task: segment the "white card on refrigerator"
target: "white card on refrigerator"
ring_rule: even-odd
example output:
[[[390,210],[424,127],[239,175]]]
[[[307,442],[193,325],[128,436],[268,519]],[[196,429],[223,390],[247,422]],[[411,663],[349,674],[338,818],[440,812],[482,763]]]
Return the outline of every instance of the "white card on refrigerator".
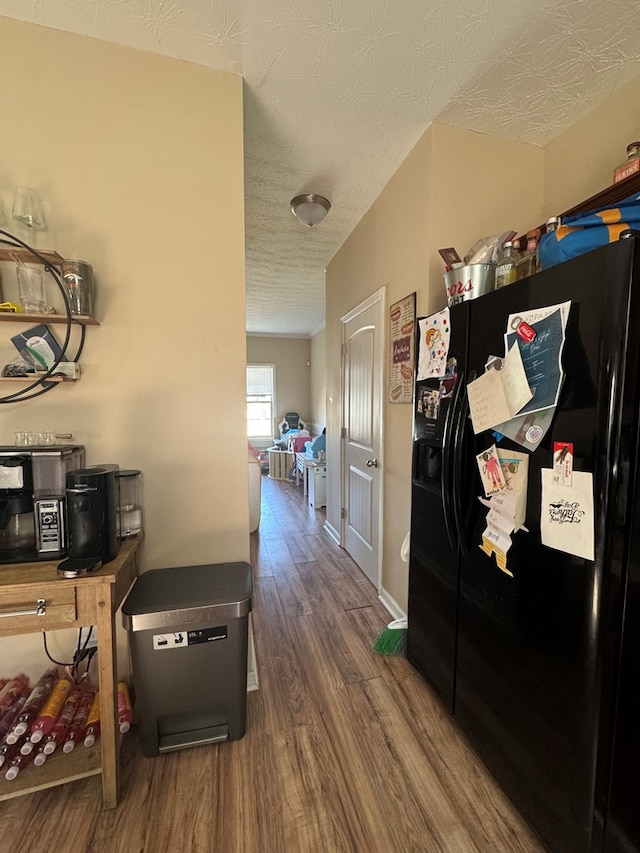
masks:
[[[573,471],[571,486],[555,482],[553,469],[542,469],[541,541],[544,545],[588,560],[594,560],[594,532],[595,524],[592,473]]]

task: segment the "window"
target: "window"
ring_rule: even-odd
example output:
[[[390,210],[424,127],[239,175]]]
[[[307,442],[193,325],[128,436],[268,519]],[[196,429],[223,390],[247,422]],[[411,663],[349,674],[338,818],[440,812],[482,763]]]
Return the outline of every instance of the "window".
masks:
[[[249,438],[273,438],[275,401],[275,365],[247,365],[247,433]]]

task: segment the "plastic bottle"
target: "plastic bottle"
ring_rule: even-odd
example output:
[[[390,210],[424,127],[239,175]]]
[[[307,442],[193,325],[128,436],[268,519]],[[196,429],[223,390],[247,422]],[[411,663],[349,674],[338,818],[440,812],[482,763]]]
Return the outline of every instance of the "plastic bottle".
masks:
[[[87,720],[85,732],[84,744],[87,748],[93,746],[100,733],[100,699],[98,690],[94,696]]]
[[[517,256],[514,250],[512,241],[507,241],[504,245],[502,250],[498,258],[495,275],[495,286],[496,290],[504,286],[511,284],[517,280]]]
[[[7,734],[12,728],[26,701],[27,697],[27,691],[17,698],[6,712],[0,721],[0,740],[4,739]]]
[[[132,705],[128,688],[126,682],[119,682],[117,686],[118,723],[120,732],[125,733],[129,730],[133,717]]]
[[[42,706],[50,694],[58,678],[58,673],[57,669],[53,668],[44,672],[29,695],[23,708],[18,718],[18,722],[7,736],[7,740],[9,743],[13,742],[27,731],[31,722],[36,718]]]
[[[6,683],[0,692],[0,719],[8,711],[16,700],[28,689],[29,683],[28,677],[24,674],[20,674]]]
[[[8,762],[9,766],[5,774],[5,778],[10,781],[16,778],[21,770],[22,770],[32,762],[34,757],[34,753],[24,754],[20,752],[11,757],[13,758]]]
[[[42,766],[45,762],[47,760],[48,754],[45,750],[43,746],[40,746],[35,755],[33,761],[34,766]]]
[[[68,694],[72,686],[71,680],[68,676],[64,676],[57,681],[47,700],[43,704],[37,717],[31,725],[30,734],[30,741],[35,744],[42,740],[43,736],[51,730],[61,711]]]
[[[43,752],[47,755],[52,754],[58,746],[65,738],[74,718],[78,704],[83,692],[80,687],[73,687],[68,695],[58,718],[49,732],[45,737],[45,742],[42,748]]]
[[[27,755],[31,753],[35,748],[35,744],[33,743],[27,738],[22,745],[19,752],[23,755]]]
[[[78,702],[74,716],[63,744],[63,752],[68,753],[72,752],[77,742],[81,740],[83,736],[88,715],[92,705],[95,693],[91,690],[85,690],[82,694]]]
[[[3,743],[0,747],[0,767],[11,762],[12,759],[18,754],[24,741],[23,739],[20,739],[13,744]]]

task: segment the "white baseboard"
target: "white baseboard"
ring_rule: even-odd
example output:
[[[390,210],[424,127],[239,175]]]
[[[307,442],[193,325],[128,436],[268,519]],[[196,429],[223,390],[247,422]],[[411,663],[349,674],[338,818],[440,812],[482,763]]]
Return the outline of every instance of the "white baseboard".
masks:
[[[326,519],[323,528],[328,534],[338,545],[342,545],[339,531],[334,528]]]
[[[382,587],[378,596],[380,601],[394,618],[395,619],[406,617],[406,614],[392,596]]]

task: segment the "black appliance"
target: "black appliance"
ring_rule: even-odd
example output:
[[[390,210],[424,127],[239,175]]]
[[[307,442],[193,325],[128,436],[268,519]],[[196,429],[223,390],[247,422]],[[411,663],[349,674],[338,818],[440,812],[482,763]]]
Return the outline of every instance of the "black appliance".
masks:
[[[424,404],[439,386],[438,380],[416,381],[415,396],[408,618],[408,658],[428,679],[499,783],[553,853],[627,853],[640,850],[640,477],[640,241],[631,236],[475,300],[451,307],[450,383],[435,412]],[[529,458],[526,531],[515,532],[508,559],[511,578],[479,549],[487,511],[477,500],[482,491],[475,456],[495,442],[490,430],[474,436],[468,414],[466,383],[484,372],[488,355],[503,355],[507,315],[571,300],[562,360],[565,379],[551,428]],[[543,546],[540,539],[541,468],[552,468],[553,441],[574,442],[574,469],[594,473],[595,561],[589,561]],[[498,446],[523,452],[521,446],[504,437]]]
[[[65,555],[67,543],[65,520],[65,478],[67,472],[84,465],[85,451],[82,445],[35,445],[30,447],[0,446],[0,563],[19,563],[55,559]]]
[[[118,490],[117,479],[118,465],[110,464],[82,468],[68,473],[66,479],[67,522],[68,528],[68,559],[59,564],[58,573],[65,577],[74,577],[94,570],[114,559],[118,552],[117,518],[118,510]]]

